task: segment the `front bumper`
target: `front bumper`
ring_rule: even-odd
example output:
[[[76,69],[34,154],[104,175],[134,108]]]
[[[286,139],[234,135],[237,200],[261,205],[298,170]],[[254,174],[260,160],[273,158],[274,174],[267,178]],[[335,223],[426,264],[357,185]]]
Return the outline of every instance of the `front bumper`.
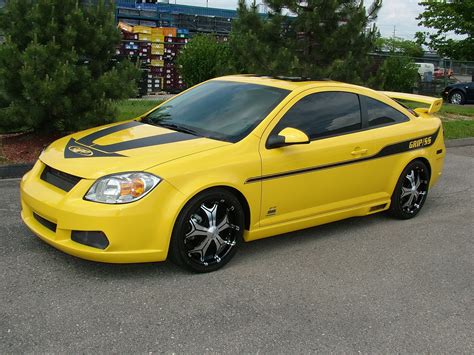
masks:
[[[24,222],[31,230],[35,234],[45,242],[66,253],[85,259],[96,261],[114,263],[126,263],[162,261],[166,259],[172,230],[175,218],[175,211],[179,211],[178,207],[173,208],[173,201],[179,201],[180,193],[164,180],[154,190],[142,199],[132,203],[120,205],[108,205],[87,201],[82,198],[94,181],[83,178],[74,188],[66,192],[44,181],[40,177],[41,173],[45,166],[42,162],[38,161],[32,170],[23,177],[21,184],[21,200],[22,210],[21,215]],[[71,231],[102,231],[107,237],[110,244],[103,250],[76,242],[71,239]],[[55,231],[47,227],[36,218],[33,213],[42,218],[57,225]],[[171,206],[157,201],[172,201]]]

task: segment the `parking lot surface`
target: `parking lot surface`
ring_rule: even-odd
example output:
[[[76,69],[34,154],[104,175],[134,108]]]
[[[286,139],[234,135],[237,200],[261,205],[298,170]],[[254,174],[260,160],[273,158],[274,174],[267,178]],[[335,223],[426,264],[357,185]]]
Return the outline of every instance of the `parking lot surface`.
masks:
[[[412,352],[473,353],[474,315],[474,250],[473,246],[474,216],[474,147],[449,148],[444,174],[440,182],[430,193],[424,208],[416,218],[408,221],[393,220],[383,214],[348,220],[246,244],[224,269],[210,274],[190,274],[168,263],[112,265],[87,262],[59,252],[36,238],[21,222],[18,187],[19,180],[0,181],[0,353],[35,352],[168,352],[187,353],[290,352],[294,353],[314,351],[335,352]]]

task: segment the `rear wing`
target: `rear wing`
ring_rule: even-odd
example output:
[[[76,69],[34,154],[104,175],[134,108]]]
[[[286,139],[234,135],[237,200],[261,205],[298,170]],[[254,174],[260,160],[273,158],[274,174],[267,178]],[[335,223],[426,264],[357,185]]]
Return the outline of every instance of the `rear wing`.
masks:
[[[415,111],[419,113],[423,113],[434,114],[440,110],[443,103],[443,98],[435,98],[427,96],[412,94],[393,92],[383,91],[382,93],[387,96],[393,99],[398,100],[412,101],[415,102],[429,105],[429,109],[424,107],[416,108]]]

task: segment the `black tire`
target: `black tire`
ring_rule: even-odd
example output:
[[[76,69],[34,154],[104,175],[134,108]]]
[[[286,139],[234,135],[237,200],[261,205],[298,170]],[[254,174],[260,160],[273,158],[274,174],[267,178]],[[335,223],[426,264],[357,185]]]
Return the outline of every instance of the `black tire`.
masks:
[[[244,226],[244,211],[238,199],[228,189],[216,188],[201,193],[190,200],[181,211],[176,221],[171,239],[169,255],[171,260],[178,265],[198,273],[211,272],[217,270],[229,262],[235,254],[242,241]]]
[[[408,164],[401,174],[391,198],[391,205],[388,211],[391,216],[400,219],[409,219],[415,217],[419,212],[423,206],[428,194],[428,190],[430,178],[430,173],[426,164],[419,160],[415,160]]]
[[[460,105],[464,105],[465,101],[465,96],[463,92],[458,90],[454,90],[449,94],[448,99],[449,103],[454,104]]]

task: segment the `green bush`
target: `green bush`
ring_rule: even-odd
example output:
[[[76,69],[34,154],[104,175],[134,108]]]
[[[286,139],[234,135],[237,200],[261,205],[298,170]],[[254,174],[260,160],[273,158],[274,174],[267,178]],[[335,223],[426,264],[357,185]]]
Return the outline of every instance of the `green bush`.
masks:
[[[0,46],[0,128],[4,130],[71,131],[113,121],[114,111],[113,101],[133,95],[136,89],[137,69],[130,62],[114,63],[113,59],[120,36],[114,22],[112,5],[99,0],[94,4],[80,5],[77,0],[10,0],[0,15],[0,21],[6,42]]]
[[[212,78],[231,72],[229,65],[229,49],[226,43],[219,43],[214,36],[201,34],[193,37],[184,50],[179,55],[177,59],[180,72],[185,82],[188,86],[192,86]]]
[[[381,77],[383,78],[382,89],[390,91],[407,92],[411,93],[415,85],[419,79],[418,69],[414,63],[413,60],[408,57],[402,56],[391,56],[385,60],[380,69]]]

